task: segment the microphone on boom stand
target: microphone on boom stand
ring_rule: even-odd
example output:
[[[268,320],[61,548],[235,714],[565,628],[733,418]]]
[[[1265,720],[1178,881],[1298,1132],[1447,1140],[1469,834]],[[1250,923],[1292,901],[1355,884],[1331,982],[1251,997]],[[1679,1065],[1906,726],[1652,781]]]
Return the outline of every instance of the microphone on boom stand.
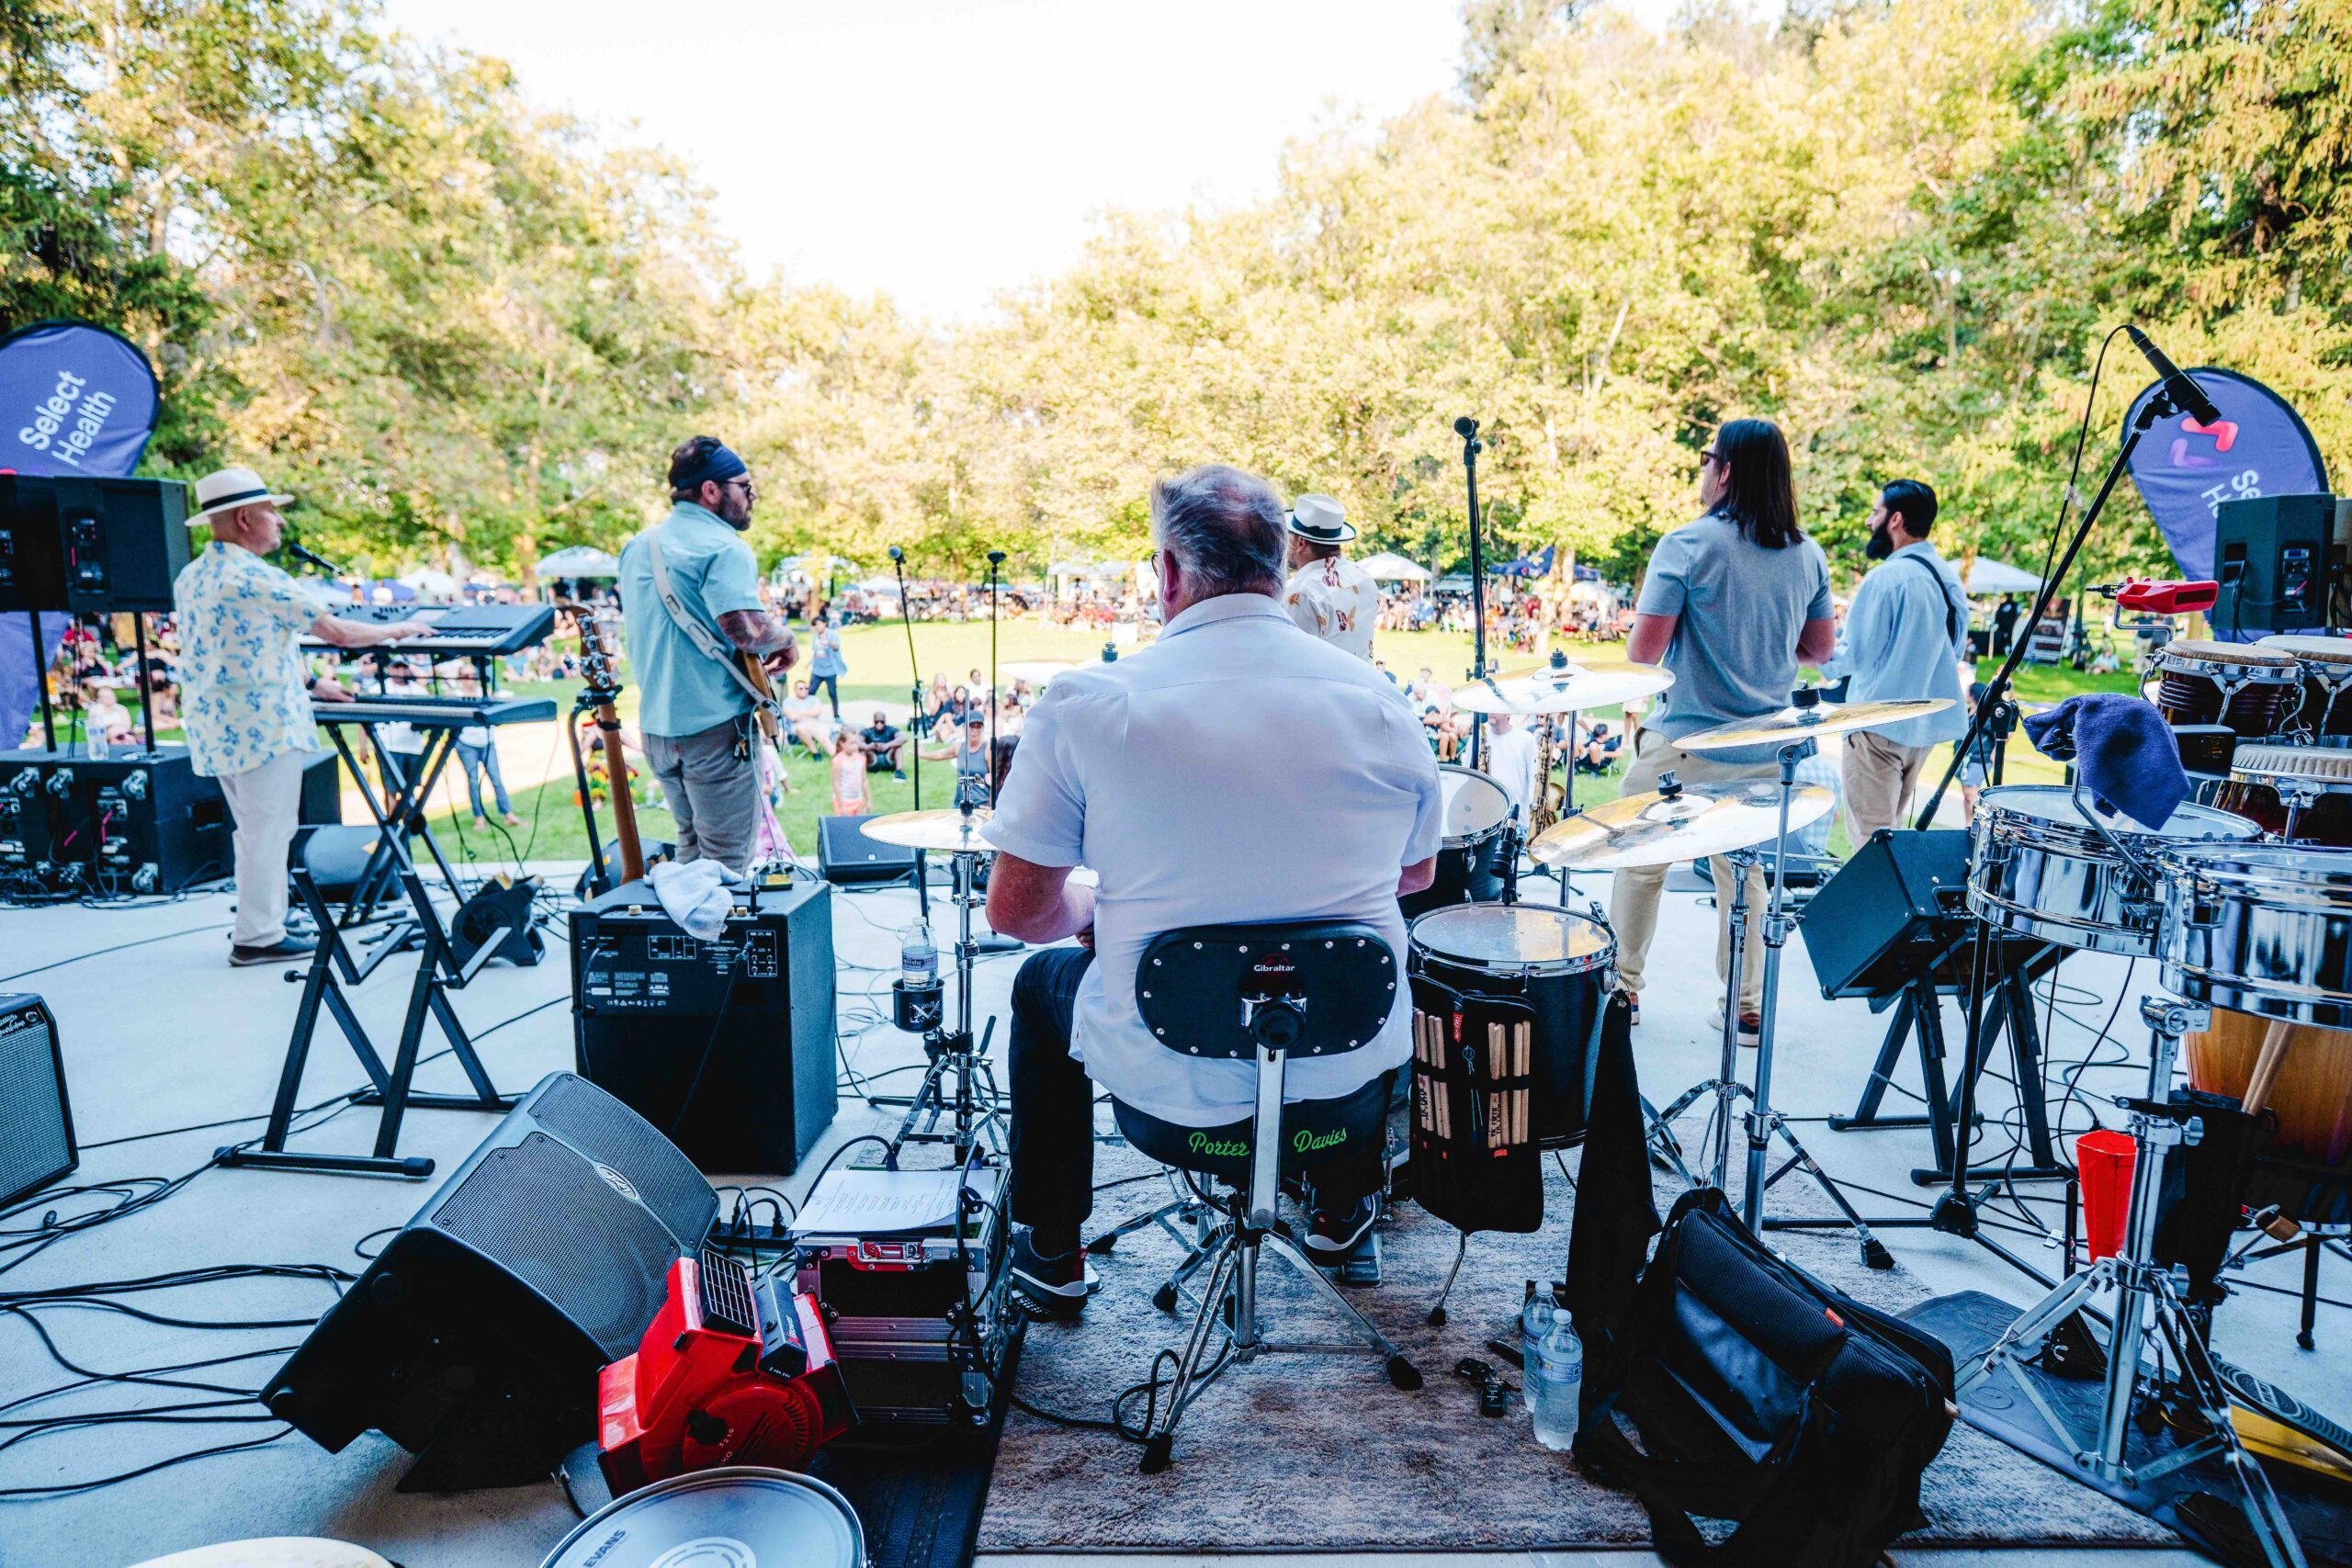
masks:
[[[2178,368],[2169,358],[2136,324],[2126,323],[2123,331],[2164,383],[2165,394],[2199,425],[2209,427],[2219,423],[2222,417],[2216,405],[2195,380]]]
[[[998,634],[999,570],[1007,555],[1001,549],[987,552],[989,572],[990,645],[988,701],[988,750],[984,763],[986,784],[979,793],[992,810],[994,804],[994,790],[998,786],[996,733],[997,714],[999,705]],[[995,932],[975,943],[979,953],[1004,953],[1019,951],[1026,945],[1021,940]],[[959,778],[958,806],[963,806],[963,780]]]
[[[899,588],[903,626],[909,648],[910,677],[910,714],[902,743],[912,754],[912,779],[916,809],[922,809],[921,773],[923,684],[916,657],[911,626],[911,603],[906,589],[903,569],[904,549],[894,544],[888,547]],[[921,919],[926,927],[930,924],[925,852],[919,849],[914,852],[914,874]]]
[[[280,542],[280,548],[283,552],[335,578],[340,578],[348,575],[345,569],[311,551],[290,537],[283,537]]]
[[[1484,448],[1478,438],[1479,421],[1466,414],[1453,421],[1453,431],[1462,440],[1467,494],[1473,611],[1474,663],[1470,675],[1472,680],[1482,680],[1488,674],[1485,641],[1484,568],[1476,485],[1476,457]],[[1473,769],[1480,765],[1483,744],[1483,715],[1473,713],[1468,763]]]

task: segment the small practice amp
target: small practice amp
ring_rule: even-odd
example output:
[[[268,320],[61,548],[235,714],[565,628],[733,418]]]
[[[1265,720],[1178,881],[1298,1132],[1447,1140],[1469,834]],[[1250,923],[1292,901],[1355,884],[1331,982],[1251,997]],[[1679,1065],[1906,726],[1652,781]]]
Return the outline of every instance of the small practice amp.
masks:
[[[0,1207],[46,1186],[75,1168],[78,1157],[58,1036],[53,1019],[41,997],[30,994],[0,994]]]
[[[127,752],[99,760],[34,750],[0,752],[0,869],[30,871],[53,886],[74,883],[138,894],[173,893],[206,876],[227,876],[233,868],[230,818],[217,780],[196,775],[186,746],[168,745],[153,753]]]
[[[720,938],[705,942],[669,919],[649,884],[630,882],[570,915],[577,1069],[664,1132],[705,1173],[791,1173],[831,1122],[837,1106],[831,891],[825,883],[803,881],[780,891],[742,892]]]
[[[839,885],[887,884],[913,876],[917,852],[866,837],[862,830],[872,816],[823,817],[818,819],[819,874],[828,882]]]
[[[1890,998],[1930,971],[1967,935],[1971,928],[1965,902],[1969,835],[1965,829],[1895,829],[1876,831],[1811,899],[1800,929],[1825,998]]]

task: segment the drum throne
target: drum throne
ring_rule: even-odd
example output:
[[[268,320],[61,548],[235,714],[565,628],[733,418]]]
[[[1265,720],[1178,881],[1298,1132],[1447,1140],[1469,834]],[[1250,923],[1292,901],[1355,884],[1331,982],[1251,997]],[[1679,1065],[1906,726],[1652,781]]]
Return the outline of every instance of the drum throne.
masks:
[[[1323,1275],[1277,1213],[1278,1192],[1347,1160],[1380,1159],[1385,1134],[1385,1074],[1341,1099],[1283,1101],[1288,1063],[1369,1046],[1399,1000],[1402,978],[1392,949],[1374,929],[1363,923],[1326,920],[1179,929],[1154,939],[1137,967],[1138,1013],[1165,1048],[1193,1059],[1255,1063],[1252,1116],[1230,1127],[1204,1129],[1170,1123],[1113,1099],[1119,1131],[1137,1151],[1184,1174],[1198,1199],[1186,1256],[1154,1299],[1166,1311],[1189,1299],[1196,1308],[1163,1413],[1147,1434],[1141,1471],[1157,1473],[1171,1462],[1173,1433],[1186,1410],[1229,1360],[1246,1364],[1272,1352],[1374,1355],[1398,1390],[1418,1390],[1422,1378],[1404,1355]],[[1262,1258],[1284,1262],[1353,1329],[1360,1344],[1283,1343],[1269,1339],[1258,1287]]]

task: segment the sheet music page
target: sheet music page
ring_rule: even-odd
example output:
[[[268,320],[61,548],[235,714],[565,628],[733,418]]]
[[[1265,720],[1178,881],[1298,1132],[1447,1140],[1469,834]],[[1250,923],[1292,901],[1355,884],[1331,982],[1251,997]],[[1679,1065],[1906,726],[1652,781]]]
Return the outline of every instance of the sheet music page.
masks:
[[[903,1171],[838,1169],[829,1173],[810,1194],[792,1229],[799,1235],[859,1235],[949,1228],[957,1213],[960,1171],[951,1168],[940,1170]]]

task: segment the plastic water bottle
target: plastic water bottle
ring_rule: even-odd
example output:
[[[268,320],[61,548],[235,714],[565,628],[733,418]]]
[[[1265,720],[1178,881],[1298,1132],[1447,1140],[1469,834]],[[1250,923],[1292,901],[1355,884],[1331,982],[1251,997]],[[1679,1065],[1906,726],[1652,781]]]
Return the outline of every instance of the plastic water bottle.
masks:
[[[109,743],[104,728],[85,725],[85,739],[86,755],[89,760],[97,761],[107,759]]]
[[[919,923],[906,928],[901,934],[901,982],[907,990],[927,989],[937,981],[938,953],[927,927]]]
[[[1550,1332],[1555,1305],[1551,1291],[1532,1280],[1526,1283],[1526,1293],[1520,1319],[1520,1343],[1523,1377],[1533,1378],[1539,1362],[1542,1344]]]
[[[1552,1327],[1541,1345],[1539,1359],[1526,1370],[1525,1383],[1532,1394],[1531,1404],[1536,1438],[1547,1450],[1563,1450],[1570,1449],[1577,1428],[1583,1363],[1581,1346],[1566,1309],[1555,1308]]]

